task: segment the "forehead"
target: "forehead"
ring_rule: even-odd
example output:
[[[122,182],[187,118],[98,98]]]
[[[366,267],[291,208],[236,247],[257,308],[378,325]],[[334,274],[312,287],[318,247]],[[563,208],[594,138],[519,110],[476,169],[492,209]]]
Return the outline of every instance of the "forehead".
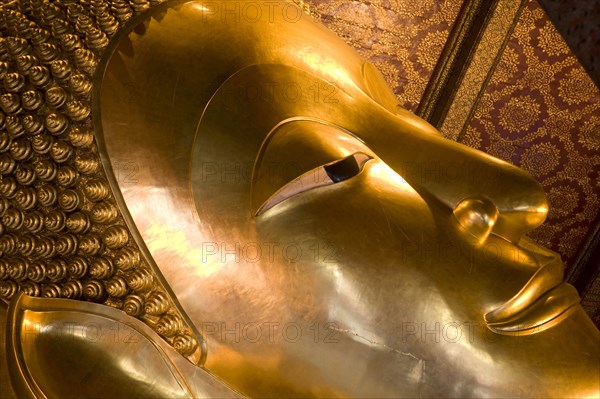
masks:
[[[253,167],[265,137],[278,123],[288,117],[302,115],[295,106],[304,104],[304,108],[325,109],[318,117],[335,114],[337,92],[349,99],[344,90],[368,89],[364,83],[363,62],[350,48],[326,30],[304,17],[292,24],[280,16],[264,24],[246,21],[222,20],[200,8],[195,1],[169,8],[162,7],[161,15],[154,15],[125,30],[112,40],[109,50],[99,66],[94,96],[94,124],[103,162],[112,181],[113,189],[139,245],[146,248],[185,307],[195,309],[194,298],[189,297],[189,275],[209,275],[218,269],[218,265],[207,265],[202,258],[202,244],[214,242],[214,229],[251,240],[254,234],[251,221],[250,188]],[[220,90],[222,98],[207,105],[224,82],[234,82],[236,73],[239,79],[226,91]],[[250,66],[259,65],[286,65],[278,72],[268,69],[241,71]],[[285,109],[274,107],[284,101]]]
[[[112,172],[114,189],[119,192],[142,239],[149,239],[143,232],[157,225],[195,225],[200,218],[194,202],[200,197],[204,208],[210,207],[211,199],[218,205],[247,203],[252,170],[265,135],[285,118],[318,112],[316,116],[326,120],[340,109],[340,98],[349,99],[345,92],[354,90],[373,91],[382,97],[383,80],[338,38],[305,16],[290,21],[287,15],[276,12],[272,18],[273,4],[262,13],[266,20],[252,21],[220,18],[219,2],[211,2],[213,9],[200,2],[188,2],[169,8],[163,7],[160,13],[138,23],[143,29],[131,27],[113,40],[107,56],[100,64],[94,99],[96,132],[105,163]],[[217,178],[223,189],[194,193],[194,187],[207,187],[203,180]],[[212,96],[221,88],[219,102]],[[252,65],[266,65],[252,69]]]

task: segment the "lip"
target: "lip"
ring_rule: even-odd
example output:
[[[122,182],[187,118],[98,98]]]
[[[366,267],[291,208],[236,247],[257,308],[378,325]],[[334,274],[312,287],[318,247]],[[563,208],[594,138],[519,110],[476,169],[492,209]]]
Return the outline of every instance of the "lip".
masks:
[[[522,335],[533,334],[547,329],[554,325],[558,320],[567,315],[569,310],[581,301],[576,289],[572,286],[563,282],[564,272],[564,266],[558,255],[547,251],[541,253],[522,248],[534,256],[540,266],[536,272],[518,293],[502,305],[484,316],[486,323],[491,330],[500,334],[509,334],[518,333]]]

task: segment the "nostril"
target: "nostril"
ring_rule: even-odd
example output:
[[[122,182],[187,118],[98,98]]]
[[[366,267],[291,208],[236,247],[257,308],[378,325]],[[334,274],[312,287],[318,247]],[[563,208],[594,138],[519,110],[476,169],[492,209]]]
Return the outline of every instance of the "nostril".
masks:
[[[469,233],[481,241],[487,239],[497,221],[499,212],[495,205],[490,200],[483,198],[469,197],[459,202],[455,207],[453,212],[460,225]]]

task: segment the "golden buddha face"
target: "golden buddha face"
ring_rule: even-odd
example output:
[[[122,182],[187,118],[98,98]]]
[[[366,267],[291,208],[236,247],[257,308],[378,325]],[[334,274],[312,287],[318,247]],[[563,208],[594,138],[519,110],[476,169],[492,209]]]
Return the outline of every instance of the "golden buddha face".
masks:
[[[383,79],[344,44],[305,16],[292,23],[283,16],[261,21],[216,18],[203,2],[186,2],[139,23],[145,27],[120,36],[104,63],[96,94],[97,124],[101,151],[112,166],[113,184],[137,241],[160,271],[187,315],[206,341],[205,368],[249,396],[353,396],[358,397],[518,395],[532,393],[531,378],[543,380],[540,393],[583,393],[594,372],[593,357],[581,359],[578,343],[598,337],[567,288],[561,285],[560,259],[521,236],[542,222],[548,207],[538,184],[517,168],[442,138],[430,125],[404,110],[395,108]],[[576,366],[578,373],[565,385],[558,363]],[[554,348],[554,340],[569,334],[574,337],[559,354]],[[123,94],[134,90],[133,101],[122,101]]]
[[[538,337],[499,336],[488,328],[484,315],[499,307],[526,286],[540,266],[535,252],[492,234],[483,241],[461,225],[453,212],[425,190],[417,191],[361,140],[359,131],[350,131],[318,117],[318,112],[308,117],[285,118],[279,123],[261,111],[262,104],[236,98],[227,103],[219,94],[231,92],[261,76],[262,66],[241,73],[224,85],[211,100],[220,107],[207,107],[199,124],[192,152],[191,185],[198,220],[206,225],[200,255],[207,274],[199,279],[197,309],[214,308],[213,316],[201,320],[199,327],[209,343],[206,368],[260,396],[277,384],[288,395],[378,395],[417,394],[428,359],[445,359],[435,365],[449,375],[475,374],[485,379],[497,375],[500,365],[533,355],[525,349]],[[278,66],[268,66],[266,74],[278,77],[279,81],[311,82],[309,75]],[[503,327],[520,325],[520,329],[538,333],[547,326],[535,326],[530,319],[517,319]],[[248,135],[244,127],[261,122],[273,129],[259,129],[260,135]],[[373,104],[364,103],[362,116],[381,111]],[[300,369],[307,373],[308,387],[294,378]],[[492,380],[481,382],[490,392],[499,389]],[[396,129],[391,117],[389,127],[378,134]],[[286,103],[279,102],[278,111],[285,114]],[[473,356],[473,352],[489,354],[495,358]],[[344,98],[341,92],[337,106],[343,108]],[[222,114],[223,105],[231,114]]]

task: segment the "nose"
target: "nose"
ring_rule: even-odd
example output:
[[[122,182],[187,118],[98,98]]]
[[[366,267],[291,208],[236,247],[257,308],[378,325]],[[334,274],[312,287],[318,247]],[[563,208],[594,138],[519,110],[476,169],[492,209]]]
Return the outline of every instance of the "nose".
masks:
[[[499,212],[495,205],[490,201],[484,198],[480,199],[475,197],[470,197],[459,202],[454,209],[453,212],[460,225],[469,233],[475,237],[480,241],[485,241],[493,229],[498,219]]]
[[[415,115],[407,112],[401,118],[378,107],[370,113],[364,113],[353,121],[352,131],[380,158],[399,174],[417,191],[424,191],[448,206],[464,227],[476,236],[485,238],[488,234],[494,234],[517,244],[523,236],[543,223],[548,213],[547,197],[541,185],[526,172],[515,166],[477,150],[444,138],[429,124]]]

